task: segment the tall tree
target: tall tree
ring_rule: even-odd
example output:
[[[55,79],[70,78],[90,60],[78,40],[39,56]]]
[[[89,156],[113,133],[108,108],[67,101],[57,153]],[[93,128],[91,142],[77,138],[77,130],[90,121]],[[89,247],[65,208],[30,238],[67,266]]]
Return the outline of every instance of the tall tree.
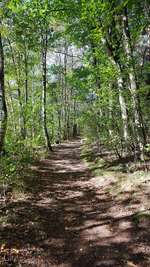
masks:
[[[43,87],[42,96],[42,100],[43,124],[44,131],[46,143],[47,144],[47,148],[52,151],[52,148],[49,134],[47,124],[47,59],[48,41],[48,30],[46,24],[45,26],[45,30],[44,34],[42,31],[41,41],[42,57],[42,63],[43,81]]]
[[[4,141],[6,132],[7,124],[7,111],[5,95],[5,91],[4,76],[4,55],[2,39],[1,32],[0,34],[0,153],[1,155],[4,151],[5,150],[4,145]],[[0,25],[1,27],[1,23]]]

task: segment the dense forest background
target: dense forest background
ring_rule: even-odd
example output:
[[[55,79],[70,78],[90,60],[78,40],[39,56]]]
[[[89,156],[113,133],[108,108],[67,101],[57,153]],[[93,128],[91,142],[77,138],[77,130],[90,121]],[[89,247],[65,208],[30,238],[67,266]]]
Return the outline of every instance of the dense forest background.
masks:
[[[31,0],[5,0],[0,3],[0,143],[1,165],[1,179],[8,177],[14,173],[21,159],[25,162],[37,152],[39,148],[45,146],[48,150],[52,150],[52,145],[76,137],[80,135],[91,143],[96,142],[98,149],[102,145],[115,153],[117,157],[133,156],[135,160],[146,161],[150,150],[150,55],[150,6],[148,0],[107,1],[99,0],[67,0],[63,1],[55,0]]]

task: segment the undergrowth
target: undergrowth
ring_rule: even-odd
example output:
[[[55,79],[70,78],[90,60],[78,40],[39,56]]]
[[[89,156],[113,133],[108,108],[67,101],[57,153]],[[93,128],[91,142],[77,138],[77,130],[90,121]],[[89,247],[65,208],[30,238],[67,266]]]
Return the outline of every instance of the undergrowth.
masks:
[[[29,165],[33,163],[36,160],[46,155],[46,151],[42,148],[38,149],[34,149],[29,146],[27,146],[22,142],[23,143],[19,143],[10,146],[8,145],[6,151],[10,151],[5,153],[5,155],[1,156],[0,159],[0,199],[4,197],[8,193],[13,191],[17,191],[19,192],[23,191],[24,187],[24,176],[27,175]]]

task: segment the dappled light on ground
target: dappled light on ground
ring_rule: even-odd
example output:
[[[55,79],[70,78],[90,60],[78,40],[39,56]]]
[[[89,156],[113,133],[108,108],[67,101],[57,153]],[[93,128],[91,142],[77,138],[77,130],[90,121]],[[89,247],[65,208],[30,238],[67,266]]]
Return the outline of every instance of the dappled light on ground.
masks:
[[[111,193],[110,189],[115,183],[115,178],[113,175],[93,177],[87,166],[80,160],[80,141],[76,141],[58,146],[52,154],[46,159],[36,163],[31,169],[30,174],[25,179],[25,198],[15,198],[7,204],[7,222],[3,222],[0,227],[0,239],[1,245],[5,243],[6,249],[1,250],[0,266],[28,266],[73,267],[131,267],[150,267],[150,221],[148,215],[137,219],[136,216],[142,204],[140,200],[141,192],[139,187],[133,199],[133,193],[130,189],[121,198],[117,198]],[[11,254],[12,248],[17,248],[17,254]]]

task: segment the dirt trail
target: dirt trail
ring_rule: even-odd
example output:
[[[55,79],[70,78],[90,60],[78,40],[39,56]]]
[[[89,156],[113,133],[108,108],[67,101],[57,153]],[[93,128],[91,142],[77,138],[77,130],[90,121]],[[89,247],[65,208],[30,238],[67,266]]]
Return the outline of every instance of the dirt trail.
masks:
[[[149,231],[148,226],[136,226],[133,221],[134,205],[131,208],[128,204],[128,198],[118,201],[112,198],[107,189],[109,183],[109,179],[103,178],[94,178],[84,163],[80,158],[80,140],[58,146],[55,150],[47,159],[43,160],[32,167],[32,175],[25,179],[26,189],[28,193],[26,198],[15,199],[8,204],[9,220],[5,226],[0,225],[1,244],[6,243],[7,254],[4,248],[1,253],[0,266],[13,266],[17,267],[21,266],[54,267],[121,267],[150,267],[150,254]]]

